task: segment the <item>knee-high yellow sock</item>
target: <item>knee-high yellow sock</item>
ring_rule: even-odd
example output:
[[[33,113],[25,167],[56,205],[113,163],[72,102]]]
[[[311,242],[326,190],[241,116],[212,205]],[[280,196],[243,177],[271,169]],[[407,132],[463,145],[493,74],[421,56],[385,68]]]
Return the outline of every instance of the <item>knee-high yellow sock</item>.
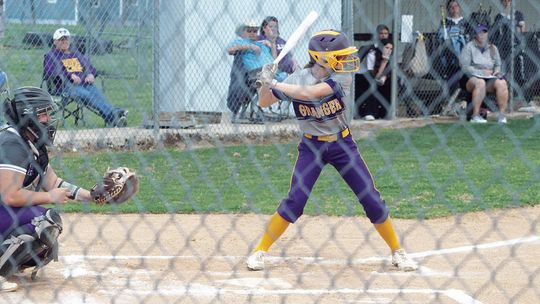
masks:
[[[287,221],[276,212],[270,219],[267,229],[259,243],[255,249],[256,252],[260,250],[264,251],[268,251],[270,247],[283,233],[287,228],[290,223]]]
[[[390,217],[388,217],[383,223],[379,224],[373,224],[380,235],[391,249],[391,251],[394,251],[401,248],[397,235],[393,227]]]

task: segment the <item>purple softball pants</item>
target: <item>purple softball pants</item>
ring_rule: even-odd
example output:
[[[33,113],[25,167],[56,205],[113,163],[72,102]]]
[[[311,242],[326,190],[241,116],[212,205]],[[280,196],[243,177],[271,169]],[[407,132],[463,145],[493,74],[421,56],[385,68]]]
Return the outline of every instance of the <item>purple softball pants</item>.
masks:
[[[0,234],[2,235],[2,239],[5,239],[13,230],[18,229],[23,233],[33,235],[35,231],[35,226],[31,224],[32,219],[39,216],[44,215],[48,209],[40,206],[18,207],[11,207],[4,204],[0,204]]]
[[[298,156],[293,173],[288,197],[282,201],[277,210],[280,215],[290,223],[294,223],[302,214],[313,187],[323,168],[327,164],[333,165],[356,195],[367,216],[373,224],[378,224],[383,222],[387,219],[389,211],[375,186],[371,175],[367,166],[361,157],[355,142],[350,134],[333,142],[325,142],[307,138],[303,136],[298,148]]]

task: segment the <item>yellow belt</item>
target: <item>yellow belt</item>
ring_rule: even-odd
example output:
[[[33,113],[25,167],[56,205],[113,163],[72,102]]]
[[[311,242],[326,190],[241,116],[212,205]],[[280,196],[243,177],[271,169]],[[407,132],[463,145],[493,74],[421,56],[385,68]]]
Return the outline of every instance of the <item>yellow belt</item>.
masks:
[[[326,142],[333,142],[338,140],[338,139],[347,137],[350,133],[349,128],[345,128],[345,129],[341,131],[342,132],[336,134],[328,135],[317,136],[305,133],[304,136],[309,139]]]

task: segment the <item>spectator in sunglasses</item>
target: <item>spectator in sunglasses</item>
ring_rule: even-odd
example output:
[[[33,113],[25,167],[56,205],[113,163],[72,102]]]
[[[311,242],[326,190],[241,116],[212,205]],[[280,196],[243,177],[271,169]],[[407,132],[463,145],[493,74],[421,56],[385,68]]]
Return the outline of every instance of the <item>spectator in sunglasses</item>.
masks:
[[[227,46],[227,51],[229,55],[240,55],[245,68],[250,72],[261,68],[265,64],[270,63],[274,60],[271,53],[270,44],[268,41],[258,41],[257,34],[259,27],[253,20],[248,20],[238,26],[235,32],[238,37]]]
[[[252,20],[248,20],[237,26],[235,33],[238,37],[229,43],[226,49],[229,55],[235,56],[231,72],[231,76],[227,101],[227,105],[233,114],[232,122],[235,122],[242,105],[249,103],[256,92],[254,85],[257,75],[261,70],[262,66],[273,62],[270,42],[266,40],[259,41],[257,34],[259,27],[257,23]]]

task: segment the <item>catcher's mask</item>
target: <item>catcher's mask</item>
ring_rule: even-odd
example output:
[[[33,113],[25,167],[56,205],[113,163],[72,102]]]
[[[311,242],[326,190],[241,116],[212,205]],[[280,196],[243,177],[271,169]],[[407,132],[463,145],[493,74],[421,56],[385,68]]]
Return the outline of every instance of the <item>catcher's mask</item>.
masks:
[[[309,42],[308,51],[312,62],[327,68],[331,68],[336,72],[354,72],[359,70],[360,65],[359,58],[354,55],[358,50],[355,46],[350,46],[348,39],[344,33],[334,30],[324,30],[313,35]]]
[[[13,91],[14,95],[13,99],[7,98],[4,102],[4,112],[9,124],[13,126],[18,130],[22,137],[33,142],[38,146],[47,145],[52,145],[56,131],[57,121],[53,116],[56,108],[51,97],[47,92],[40,88],[27,86],[18,88]]]

